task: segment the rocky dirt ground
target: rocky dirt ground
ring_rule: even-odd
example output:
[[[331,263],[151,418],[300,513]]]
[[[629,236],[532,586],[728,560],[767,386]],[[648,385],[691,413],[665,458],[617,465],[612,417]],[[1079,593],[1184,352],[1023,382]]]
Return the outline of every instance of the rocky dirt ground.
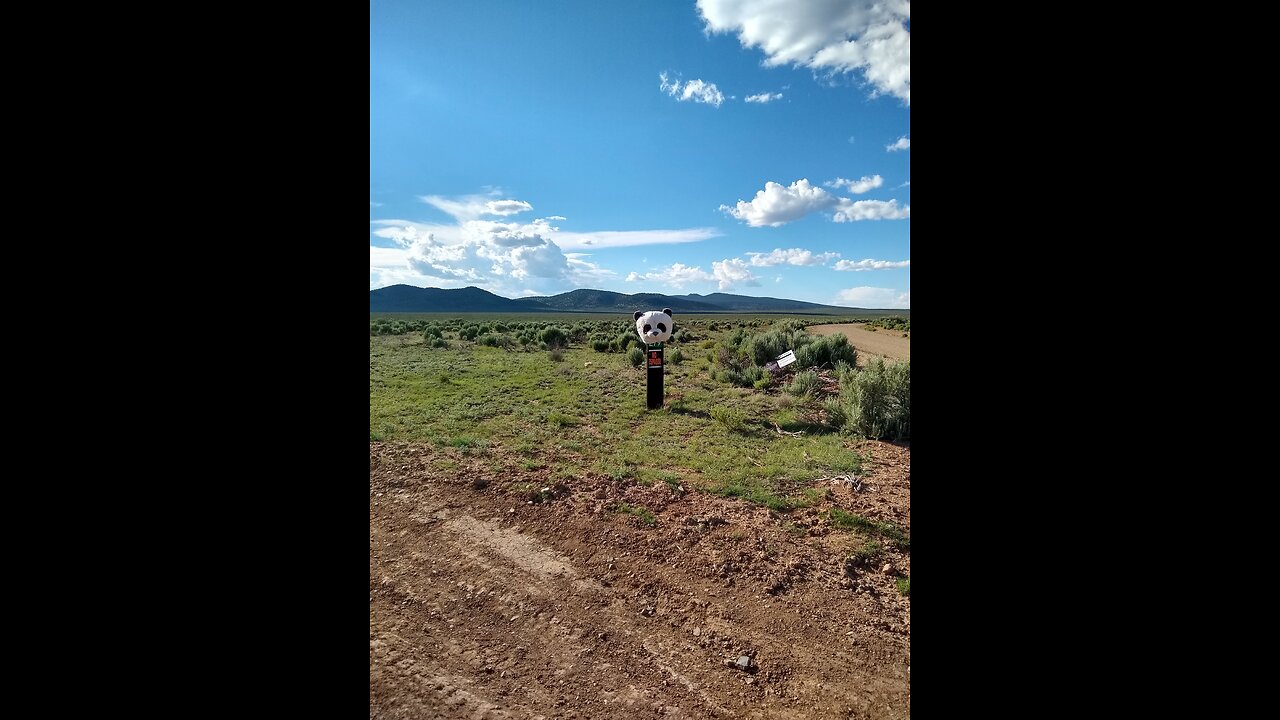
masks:
[[[910,450],[904,446],[868,441],[857,449],[867,460],[857,480],[827,479],[813,484],[828,491],[821,505],[781,514],[747,503],[655,483],[651,487],[595,475],[549,489],[530,503],[525,483],[539,483],[538,473],[494,472],[489,464],[429,445],[370,442],[370,717],[380,718],[909,718],[910,684],[910,600],[899,593],[894,580],[910,575],[910,553],[879,537],[885,551],[869,563],[847,560],[865,538],[830,526],[826,510],[836,507],[910,531]],[[619,502],[652,509],[657,524],[614,510]],[[444,475],[432,466],[441,453],[457,458],[460,469]]]

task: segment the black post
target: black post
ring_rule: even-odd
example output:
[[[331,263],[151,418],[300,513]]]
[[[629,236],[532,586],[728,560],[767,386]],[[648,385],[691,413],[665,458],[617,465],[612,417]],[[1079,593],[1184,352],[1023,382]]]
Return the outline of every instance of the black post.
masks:
[[[664,346],[660,343],[647,346],[646,358],[647,374],[647,408],[651,410],[662,408],[664,403],[663,377],[664,371]]]

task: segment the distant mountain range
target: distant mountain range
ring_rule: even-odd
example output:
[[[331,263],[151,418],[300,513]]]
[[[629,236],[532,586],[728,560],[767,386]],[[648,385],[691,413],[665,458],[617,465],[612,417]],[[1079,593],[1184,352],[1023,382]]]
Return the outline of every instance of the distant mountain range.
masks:
[[[473,286],[459,289],[422,288],[400,284],[370,291],[370,312],[611,312],[629,313],[639,310],[671,308],[675,314],[694,313],[787,313],[840,314],[859,309],[768,297],[755,297],[723,293],[675,295],[649,293],[625,294],[603,290],[581,289],[547,297],[540,296],[508,299]]]

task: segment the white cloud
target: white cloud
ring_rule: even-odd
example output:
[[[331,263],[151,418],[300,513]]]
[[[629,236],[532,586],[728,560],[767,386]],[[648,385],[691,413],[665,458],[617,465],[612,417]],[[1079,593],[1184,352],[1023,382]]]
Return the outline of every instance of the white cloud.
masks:
[[[910,148],[910,140],[908,136],[904,135],[899,138],[896,142],[885,146],[888,152],[907,150]]]
[[[527,211],[532,209],[531,204],[525,201],[511,200],[501,200],[499,201],[490,201],[486,203],[489,213],[494,215],[505,216]]]
[[[864,176],[856,181],[837,177],[835,180],[825,182],[824,186],[838,189],[844,186],[851,193],[856,194],[860,194],[883,185],[884,181],[883,177],[878,174],[871,176]]]
[[[734,258],[712,263],[713,274],[717,281],[720,290],[728,290],[739,284],[750,286],[759,286],[758,278],[753,275],[745,263],[739,258]]]
[[[598,249],[657,244],[670,244],[695,242],[723,235],[720,231],[714,228],[697,228],[662,230],[609,231],[581,232],[555,232],[552,237],[562,249]]]
[[[625,282],[644,282],[667,285],[679,289],[689,284],[716,281],[720,290],[728,290],[736,285],[759,286],[758,279],[741,259],[734,258],[712,262],[712,272],[708,273],[699,266],[688,266],[681,263],[675,263],[670,266],[641,274],[633,271],[625,278]]]
[[[707,32],[735,32],[743,48],[758,47],[765,55],[765,66],[793,65],[831,73],[846,73],[860,69],[872,89],[872,95],[892,94],[910,105],[910,0],[810,0],[793,4],[774,0],[696,0]]]
[[[841,197],[836,207],[836,211],[832,219],[837,223],[867,220],[906,219],[910,217],[910,206],[898,207],[896,199],[886,201],[870,200],[852,201]]]
[[[841,260],[835,264],[834,269],[838,271],[866,271],[882,269],[909,267],[910,260],[898,261],[889,261],[870,259],[864,259],[859,261]]]
[[[716,277],[696,266],[687,266],[681,263],[675,263],[665,268],[659,268],[649,272],[641,274],[633,271],[625,278],[627,282],[641,282],[658,283],[680,288],[689,283],[713,281]]]
[[[766,92],[760,94],[747,96],[744,102],[753,103],[768,103],[774,100],[783,99],[783,93],[777,93],[771,94]]]
[[[510,199],[498,200],[490,199],[500,193],[494,191],[487,194],[477,194],[454,197],[447,197],[435,195],[419,196],[421,201],[442,211],[460,221],[472,220],[484,216],[504,216],[526,211],[532,209],[532,205],[528,202]]]
[[[910,309],[910,291],[902,292],[889,288],[879,288],[867,286],[862,286],[839,291],[836,303],[870,309]]]
[[[722,205],[718,208],[737,219],[745,221],[752,227],[768,226],[776,227],[795,220],[815,211],[827,208],[836,203],[838,199],[820,188],[812,187],[807,179],[800,179],[785,187],[773,182],[766,182],[764,190],[757,192],[755,197],[750,203],[740,200],[733,207]]]
[[[660,77],[660,89],[680,101],[692,101],[705,104],[712,104],[718,108],[724,101],[724,96],[714,83],[709,83],[699,79],[690,80],[682,85],[679,79],[671,81],[666,72],[661,72]]]
[[[371,200],[370,203],[370,207],[380,207],[384,204],[383,203],[379,203]]]
[[[752,252],[745,253],[750,256],[750,265],[755,266],[773,266],[785,263],[798,266],[810,266],[821,265],[840,256],[838,252],[830,252],[815,254],[808,250],[797,248],[790,249],[776,249],[767,254]]]
[[[909,180],[903,183],[895,188],[895,189],[899,189],[905,187],[909,187],[911,184]]]

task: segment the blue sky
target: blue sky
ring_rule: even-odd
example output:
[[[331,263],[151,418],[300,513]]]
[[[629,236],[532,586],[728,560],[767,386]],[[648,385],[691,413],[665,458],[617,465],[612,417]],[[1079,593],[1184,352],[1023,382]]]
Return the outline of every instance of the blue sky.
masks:
[[[585,287],[623,292],[732,293],[873,308],[910,308],[910,3],[839,0],[699,0],[620,3],[579,0],[470,0],[466,2],[370,1],[370,289],[401,283],[425,287],[477,286],[504,296],[547,295]]]

